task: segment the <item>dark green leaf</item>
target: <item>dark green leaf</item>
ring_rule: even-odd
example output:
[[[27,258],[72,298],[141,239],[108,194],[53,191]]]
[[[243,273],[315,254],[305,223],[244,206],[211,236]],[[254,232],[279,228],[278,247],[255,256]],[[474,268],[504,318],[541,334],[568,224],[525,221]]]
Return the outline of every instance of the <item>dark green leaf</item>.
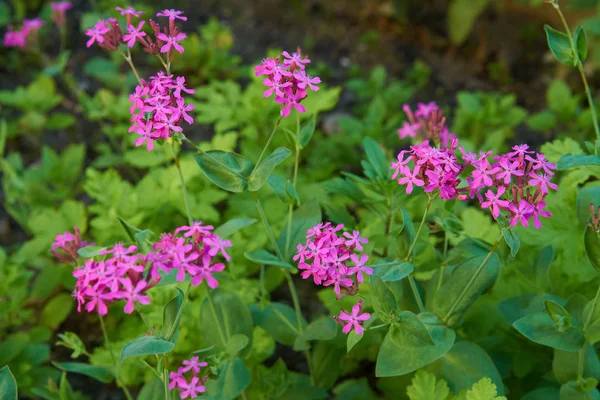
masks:
[[[228,341],[225,348],[226,353],[232,357],[238,356],[237,355],[248,346],[250,340],[249,337],[243,334],[236,334],[231,336]]]
[[[353,331],[352,331],[348,334],[347,339],[347,352],[351,352],[350,351],[364,336],[364,334],[360,334],[360,335]]]
[[[139,250],[144,253],[149,253],[152,249],[151,247],[152,239],[155,235],[151,230],[145,229],[133,235]]]
[[[376,141],[369,137],[365,137],[363,141],[363,145],[368,160],[376,172],[378,176],[384,179],[388,179],[391,175],[391,170],[388,163],[384,153],[379,145]]]
[[[160,378],[156,377],[144,384],[137,397],[137,400],[164,400],[164,387],[163,383]]]
[[[600,165],[600,157],[595,155],[579,154],[566,154],[560,158],[557,164],[557,170],[564,170],[575,167],[584,166],[596,165]]]
[[[543,387],[538,389],[537,389],[527,393],[521,400],[560,400],[560,396],[559,389],[555,387]]]
[[[63,362],[65,363],[51,362],[56,367],[64,371],[69,372],[80,374],[90,377],[104,383],[110,383],[113,379],[113,375],[110,369],[104,366],[92,365],[86,363],[72,362]]]
[[[4,367],[0,369],[0,399],[5,400],[18,400],[17,383],[13,375],[8,366],[4,366]]]
[[[194,155],[194,159],[205,176],[212,182],[223,189],[232,192],[242,192],[248,190],[248,180],[253,169],[253,165],[248,159],[241,155],[235,153],[216,150],[212,150]]]
[[[550,284],[549,271],[550,273],[550,267],[555,257],[555,252],[554,248],[550,244],[541,250],[535,261],[534,267],[535,275],[535,281],[538,287],[543,288],[549,288]]]
[[[579,387],[579,381],[571,381],[562,385],[560,389],[560,400],[600,400],[600,393],[595,387],[588,391],[586,391]]]
[[[572,327],[561,329],[559,325],[545,312],[539,312],[530,314],[520,319],[513,323],[514,328],[529,339],[537,343],[557,349],[567,351],[577,351],[583,347],[585,339],[581,332]]]
[[[562,318],[571,318],[571,316],[567,310],[562,306],[556,302],[552,300],[545,300],[544,305],[545,305],[545,309],[548,314],[555,322],[559,322]]]
[[[588,49],[587,37],[584,29],[581,25],[576,30],[574,35],[574,39],[577,51],[578,57],[581,62],[585,61],[587,57]]]
[[[214,329],[206,329],[202,331],[205,345],[214,345],[221,349],[225,349],[229,340],[233,335],[242,334],[246,336],[252,341],[252,317],[246,305],[234,294],[217,290],[212,292],[212,303],[207,296],[203,302],[200,311],[200,326],[212,326]],[[241,352],[243,357],[248,352],[252,345],[249,345]]]
[[[305,329],[302,336],[302,339],[307,341],[314,340],[323,341],[327,341],[332,339],[336,337],[340,330],[338,324],[331,318],[324,318],[311,322]]]
[[[310,141],[314,133],[316,125],[316,115],[312,115],[308,120],[303,123],[301,127],[299,132],[299,136],[298,140],[301,148],[305,148]]]
[[[518,252],[520,245],[520,240],[516,233],[511,229],[502,229],[502,234],[505,241],[511,250],[511,254],[514,258]]]
[[[247,259],[258,264],[278,266],[279,267],[292,270],[297,270],[294,266],[280,259],[276,256],[263,249],[255,250],[244,254]]]
[[[215,234],[224,239],[230,236],[234,233],[255,223],[258,220],[251,218],[239,218],[233,219],[228,221],[222,225],[215,229]]]
[[[29,342],[29,336],[25,333],[20,332],[18,333],[12,334],[7,337],[0,342],[0,365],[5,365],[7,364],[21,353],[27,346]]]
[[[370,290],[370,296],[371,304],[377,315],[383,322],[392,322],[398,313],[398,303],[392,291],[384,281],[378,276],[372,276]]]
[[[405,278],[414,271],[414,267],[412,263],[403,261],[392,261],[388,262],[379,263],[369,266],[374,269],[374,275],[378,276],[385,282],[390,282],[397,281],[401,280]]]
[[[127,234],[132,241],[135,241],[135,234],[142,231],[138,228],[130,224],[122,218],[121,217],[117,217],[117,218],[121,225],[124,229]]]
[[[101,251],[105,249],[105,247],[97,246],[86,246],[79,249],[78,249],[77,253],[81,256],[85,258],[91,258],[99,255]]]
[[[225,362],[222,367],[219,369],[217,381],[207,386],[208,392],[215,400],[233,400],[237,398],[251,382],[251,374],[250,372],[242,360],[238,358],[233,359]]]
[[[572,380],[576,380],[579,367],[579,360],[580,352],[568,352],[555,349],[552,367],[554,376],[559,383],[565,383]],[[593,346],[588,343],[585,344],[584,359],[584,365],[583,376],[585,377],[600,378],[600,362]]]
[[[152,336],[143,336],[135,339],[124,346],[121,352],[121,360],[123,360],[131,357],[169,353],[173,348],[175,343]]]
[[[251,307],[252,316],[255,323],[263,329],[278,342],[287,345],[293,345],[299,333],[298,326],[298,320],[297,315],[294,309],[286,305],[279,303],[272,303],[261,309],[256,306]],[[306,321],[301,317],[303,329],[306,325]]]
[[[600,233],[594,231],[594,229],[589,226],[586,226],[584,234],[584,245],[585,251],[587,258],[590,263],[596,270],[600,270]]]
[[[554,29],[548,25],[543,25],[546,32],[548,46],[555,57],[558,61],[565,65],[572,67],[576,65],[577,60],[572,50],[568,36],[564,33]]]
[[[283,250],[284,254],[290,254],[290,260],[291,258],[292,250],[296,249],[297,245],[305,242],[306,231],[322,221],[321,208],[316,200],[312,200],[312,201],[304,203],[299,208],[294,211],[292,219],[290,241],[287,240],[288,231],[287,224],[281,232],[278,242],[279,248]],[[285,248],[288,243],[289,247]]]
[[[424,340],[421,334],[415,334],[414,324],[407,324],[402,322],[392,324],[381,346],[376,365],[376,377],[383,377],[405,375],[425,366],[444,356],[453,346],[456,332],[442,324],[440,320],[429,315],[424,315],[422,320],[430,337],[433,341]]]
[[[182,290],[176,287],[177,295],[166,304],[163,309],[163,322],[161,330],[161,336],[165,338],[167,341],[176,342],[179,332],[179,327],[181,315],[180,310],[183,304],[185,296]]]
[[[340,374],[342,365],[341,360],[344,355],[343,349],[325,342],[319,342],[314,345],[311,357],[311,373],[314,379],[316,387],[331,388],[335,383]]]
[[[289,149],[281,147],[276,149],[256,166],[254,170],[251,174],[248,183],[248,191],[257,191],[263,186],[276,166],[283,162],[292,153]]]

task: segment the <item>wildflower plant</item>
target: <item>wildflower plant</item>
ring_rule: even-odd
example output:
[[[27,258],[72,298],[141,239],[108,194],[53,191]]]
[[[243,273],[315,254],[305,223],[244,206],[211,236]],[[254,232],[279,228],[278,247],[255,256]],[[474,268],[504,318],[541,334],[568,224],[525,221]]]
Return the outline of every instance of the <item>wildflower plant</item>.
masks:
[[[363,120],[345,119],[341,135],[320,131],[318,121],[328,80],[313,76],[314,61],[300,49],[278,52],[249,69],[254,80],[244,91],[231,82],[192,88],[193,77],[175,74],[189,69],[175,65],[190,52],[188,15],[183,10],[165,9],[151,14],[123,4],[113,14],[84,28],[85,44],[121,56],[137,79],[114,104],[123,122],[116,125],[149,165],[138,164],[127,180],[115,170],[86,169],[83,195],[74,188],[79,176],[67,168],[84,163],[84,149],[66,150],[62,156],[48,151],[40,169],[23,172],[22,159],[6,158],[3,167],[11,214],[36,235],[11,260],[0,250],[0,313],[34,327],[37,316],[25,314],[40,298],[14,295],[9,288],[40,274],[31,292],[46,292],[43,282],[56,273],[64,290],[46,304],[39,318],[53,329],[12,333],[0,347],[0,361],[12,362],[20,378],[47,347],[22,342],[34,337],[53,337],[73,307],[75,319],[105,340],[100,347],[70,331],[60,333],[58,345],[72,350],[77,361],[55,361],[45,387],[27,388],[27,395],[49,398],[78,398],[67,379],[76,373],[107,384],[114,382],[126,398],[236,399],[273,398],[397,398],[399,388],[412,400],[457,398],[499,400],[506,394],[527,399],[554,398],[597,398],[600,360],[594,346],[600,340],[599,289],[590,301],[594,276],[573,278],[580,259],[600,271],[600,238],[599,141],[585,143],[585,150],[571,139],[557,140],[538,149],[527,143],[477,148],[462,131],[448,128],[442,105],[434,101],[413,104],[402,98],[399,81],[384,91],[386,76],[375,71],[366,85],[354,82],[362,101],[374,97]],[[556,0],[548,0],[564,21],[566,33],[545,27],[551,51],[562,64],[578,68],[584,80],[594,127],[599,127],[582,64],[588,54],[584,28],[571,32]],[[6,29],[4,45],[26,53],[39,47],[44,20],[27,19]],[[218,141],[196,144],[189,127],[208,122],[245,132],[225,146]],[[325,155],[341,142],[354,153],[324,172],[309,170],[330,162]],[[65,42],[69,2],[52,4],[51,18]],[[16,398],[16,381],[9,367],[0,368],[0,398]],[[64,191],[42,190],[29,180],[50,180],[52,170],[65,177]],[[218,86],[225,93],[219,101],[197,102]],[[93,100],[71,86],[89,115]],[[378,393],[360,375],[374,370]],[[29,267],[27,255],[41,247],[45,253]],[[31,218],[26,214],[37,200],[47,206]],[[244,108],[224,111],[217,119],[204,114],[216,108]],[[72,197],[57,210],[53,198]],[[58,265],[45,269],[50,254]],[[64,309],[68,310],[58,323],[53,318]],[[397,106],[393,116],[387,115],[390,103]],[[361,158],[360,168],[346,161]],[[13,358],[12,349],[26,348]],[[6,136],[0,123],[0,140]]]

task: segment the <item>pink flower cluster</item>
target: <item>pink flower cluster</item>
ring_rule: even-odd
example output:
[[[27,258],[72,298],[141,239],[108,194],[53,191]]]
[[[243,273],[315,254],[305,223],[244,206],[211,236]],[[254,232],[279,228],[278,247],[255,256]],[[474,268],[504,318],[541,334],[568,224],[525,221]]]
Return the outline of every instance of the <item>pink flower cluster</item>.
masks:
[[[136,87],[134,93],[130,95],[129,100],[132,104],[130,109],[132,125],[128,130],[141,136],[135,140],[135,145],[140,146],[145,143],[148,151],[153,150],[154,140],[171,138],[172,132],[182,132],[181,123],[184,121],[191,125],[195,120],[187,113],[194,109],[194,105],[186,103],[182,92],[192,94],[196,91],[185,87],[185,78],[180,76],[175,78],[171,75],[167,75],[161,71],[155,76],[151,77],[149,82],[142,80],[141,84]]]
[[[168,9],[161,12],[157,13],[157,17],[165,17],[169,18],[169,22],[168,27],[161,29],[160,25],[151,19],[149,20],[149,24],[154,33],[154,40],[142,30],[146,21],[142,20],[136,26],[132,24],[132,17],[139,18],[144,12],[138,11],[131,7],[124,8],[118,7],[115,10],[120,11],[121,15],[126,16],[127,22],[127,32],[124,34],[116,19],[112,18],[98,21],[93,28],[86,30],[85,34],[90,37],[86,44],[87,47],[91,47],[95,43],[104,48],[111,50],[117,50],[120,44],[124,43],[130,48],[134,46],[136,42],[140,42],[146,52],[152,55],[159,55],[166,52],[169,60],[173,50],[183,53],[184,49],[179,42],[183,40],[188,36],[184,33],[181,33],[175,25],[175,20],[178,19],[183,21],[187,20],[182,11]]]
[[[208,362],[199,362],[199,357],[194,356],[189,360],[184,360],[182,364],[176,372],[170,372],[169,377],[170,381],[169,386],[169,390],[179,389],[181,399],[191,398],[192,399],[198,397],[198,394],[206,391],[204,384],[208,380],[208,375],[206,375],[201,378],[198,376],[202,367],[208,367]],[[190,371],[192,372],[191,377],[189,381],[183,376]]]
[[[462,162],[457,161],[456,150],[459,141],[453,137],[449,148],[438,148],[430,146],[428,140],[410,147],[410,150],[399,152],[397,159],[391,166],[394,171],[392,178],[397,179],[399,184],[406,185],[406,191],[409,195],[415,186],[424,188],[425,193],[431,193],[439,190],[440,198],[450,200],[457,198],[461,200],[477,198],[480,202],[482,208],[490,208],[493,217],[497,220],[502,209],[510,220],[510,226],[520,224],[528,227],[528,221],[533,218],[533,226],[538,229],[542,226],[540,217],[551,217],[551,213],[544,209],[547,204],[544,200],[550,189],[557,190],[558,186],[551,181],[556,166],[546,160],[545,155],[529,151],[529,145],[515,145],[512,152],[493,157],[496,162],[490,163],[491,152],[482,152],[478,155],[466,152],[461,146]],[[461,182],[460,175],[465,175],[466,186],[458,187]]]
[[[12,30],[12,26],[9,26],[7,31],[3,39],[3,45],[6,47],[15,47],[24,48],[33,45],[37,42],[39,29],[46,23],[42,19],[38,18],[32,19],[25,19],[20,30]]]
[[[61,29],[65,27],[66,23],[66,12],[72,8],[72,3],[67,1],[63,1],[59,2],[55,2],[51,3],[52,18],[56,25]]]
[[[305,244],[299,244],[293,260],[298,262],[298,268],[302,271],[301,276],[304,280],[311,277],[316,285],[333,286],[338,299],[346,295],[355,295],[358,291],[358,283],[363,282],[365,278],[363,274],[372,275],[373,269],[365,265],[368,259],[366,254],[354,253],[363,251],[362,245],[368,243],[368,239],[361,237],[359,231],[355,230],[351,233],[342,231],[344,224],[334,226],[328,221],[326,224],[321,223],[308,230]],[[353,326],[359,335],[362,331],[360,323],[369,319],[370,315],[366,314],[359,315],[362,309],[362,304],[359,300],[359,304],[354,306],[352,315],[343,311],[339,318],[335,317],[336,322],[340,323],[339,319],[347,322],[343,324],[344,333],[348,333]]]
[[[320,223],[307,231],[305,245],[298,244],[296,254],[292,259],[299,262],[298,267],[302,271],[301,275],[304,280],[312,277],[315,285],[334,286],[334,292],[340,297],[342,291],[353,294],[356,290],[359,282],[364,280],[363,274],[372,275],[373,269],[364,265],[369,257],[365,254],[354,254],[354,250],[363,251],[362,244],[368,243],[368,239],[361,237],[359,232],[355,230],[351,233],[339,231],[343,230],[344,224],[334,226],[328,221],[326,224]],[[353,280],[355,275],[357,283]]]
[[[218,283],[213,274],[224,270],[225,264],[213,262],[220,252],[227,261],[231,260],[225,249],[231,246],[231,242],[223,239],[212,232],[213,226],[204,226],[199,222],[195,222],[190,226],[183,226],[176,229],[174,233],[163,234],[158,242],[153,245],[152,250],[146,254],[140,253],[135,245],[125,246],[121,243],[117,243],[110,249],[101,251],[100,255],[108,257],[103,260],[86,260],[83,266],[74,271],[73,275],[77,280],[74,293],[80,311],[83,304],[88,312],[96,311],[103,316],[107,313],[107,305],[118,300],[126,300],[125,313],[133,312],[135,303],[148,304],[150,300],[146,292],[161,280],[160,270],[167,274],[176,271],[176,281],[185,281],[186,276],[191,276],[191,285],[196,286],[206,280],[209,287],[216,288]]]
[[[449,144],[456,136],[450,133],[448,127],[445,126],[445,119],[438,105],[433,101],[428,103],[418,103],[416,112],[413,113],[411,108],[407,103],[402,107],[409,120],[404,122],[402,127],[397,131],[401,140],[407,137],[415,139],[439,141],[442,147],[448,147]]]
[[[267,98],[275,93],[275,101],[283,106],[281,110],[281,116],[286,117],[290,114],[292,106],[300,113],[306,112],[306,108],[301,103],[307,96],[307,89],[318,91],[319,89],[318,84],[322,82],[319,77],[312,77],[308,75],[305,70],[305,65],[310,63],[310,58],[301,56],[301,51],[298,47],[298,51],[291,54],[286,51],[282,52],[283,58],[282,62],[279,56],[272,58],[267,58],[262,61],[260,65],[255,66],[255,72],[256,76],[266,75],[263,83],[268,89],[262,94]]]
[[[78,227],[74,227],[74,233],[66,232],[57,235],[51,247],[51,252],[61,263],[69,263],[76,262],[79,256],[77,251],[81,248],[88,246],[93,246],[94,244],[82,240]]]

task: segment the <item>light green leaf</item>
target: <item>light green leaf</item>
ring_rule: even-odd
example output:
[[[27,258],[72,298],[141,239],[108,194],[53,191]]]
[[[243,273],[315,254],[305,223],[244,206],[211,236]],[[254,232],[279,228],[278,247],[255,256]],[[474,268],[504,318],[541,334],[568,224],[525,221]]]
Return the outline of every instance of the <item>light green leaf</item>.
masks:
[[[174,347],[174,342],[168,341],[152,336],[143,336],[135,339],[124,346],[121,352],[121,360],[133,357],[149,355],[170,353]]]
[[[179,326],[181,317],[180,310],[184,302],[185,295],[181,289],[176,286],[177,295],[166,304],[163,309],[163,322],[161,330],[161,336],[165,338],[167,341],[176,342],[179,332]]]
[[[241,155],[231,152],[226,152],[218,150],[213,150],[194,155],[193,157],[203,173],[209,180],[221,188],[231,192],[242,192],[248,190],[248,179],[253,169],[253,165],[248,159]]]
[[[405,278],[414,271],[414,267],[412,263],[404,261],[392,261],[388,262],[379,263],[369,266],[374,269],[374,275],[380,277],[382,281],[387,282],[392,282],[401,280]]]
[[[276,256],[269,252],[263,249],[255,250],[250,252],[246,252],[244,255],[247,259],[258,264],[265,265],[271,265],[276,266],[287,269],[294,270],[298,269],[292,265],[280,259]]]
[[[410,400],[446,400],[450,393],[447,383],[443,380],[437,381],[435,375],[423,370],[419,370],[413,378],[411,385],[407,387],[407,394]]]
[[[303,123],[300,129],[299,134],[298,140],[301,148],[305,148],[310,141],[314,133],[316,125],[316,115],[313,114],[308,120]]]
[[[476,20],[485,10],[489,4],[489,0],[452,0],[448,8],[447,16],[450,40],[457,45],[465,41],[471,31],[473,25]]]
[[[65,363],[51,362],[56,367],[64,371],[69,372],[80,374],[90,377],[98,381],[105,383],[110,383],[113,379],[113,374],[109,368],[103,366],[95,365],[91,365],[86,363],[72,362],[63,362]]]
[[[41,323],[52,328],[58,327],[70,314],[74,304],[74,298],[68,293],[61,293],[49,300],[43,309],[40,318]]]
[[[250,372],[242,360],[238,358],[233,359],[225,362],[219,370],[216,382],[210,381],[211,384],[207,386],[208,393],[216,400],[234,400],[247,388],[251,381],[251,374]]]
[[[481,379],[481,380],[473,385],[471,389],[467,392],[465,396],[465,400],[506,400],[506,397],[502,396],[497,396],[497,389],[496,384],[492,383],[491,379],[486,377]]]
[[[555,57],[558,61],[565,65],[572,67],[576,65],[577,59],[573,53],[569,39],[567,35],[547,25],[543,25],[546,32],[548,46]]]
[[[0,369],[0,398],[3,400],[18,400],[17,383],[11,371],[8,366],[4,366],[4,367]]]
[[[105,249],[105,247],[97,246],[86,246],[77,250],[77,253],[81,256],[85,258],[91,258],[100,255],[100,252]]]
[[[258,220],[251,218],[237,218],[228,221],[222,225],[215,229],[215,233],[222,238],[226,238],[230,236],[234,233],[251,225],[255,223]]]
[[[576,30],[574,36],[574,40],[576,47],[579,60],[582,62],[586,60],[588,52],[588,48],[587,37],[584,28],[580,25]]]
[[[276,149],[256,166],[250,176],[248,184],[248,191],[257,191],[263,186],[276,166],[283,162],[292,153],[289,149],[281,147]]]
[[[234,357],[238,355],[242,350],[248,346],[250,340],[249,337],[243,334],[235,334],[230,337],[226,345],[225,350],[229,356]]]

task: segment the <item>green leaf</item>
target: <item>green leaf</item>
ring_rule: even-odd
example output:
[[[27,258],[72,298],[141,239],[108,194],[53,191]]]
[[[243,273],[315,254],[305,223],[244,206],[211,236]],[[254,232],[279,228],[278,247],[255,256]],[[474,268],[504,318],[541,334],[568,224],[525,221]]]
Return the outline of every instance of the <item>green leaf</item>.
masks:
[[[447,319],[450,327],[460,323],[464,315],[473,303],[484,293],[492,287],[498,276],[500,267],[500,260],[496,253],[493,253],[483,268],[481,272],[473,282],[468,290],[461,296],[466,286],[484,260],[486,259],[487,255],[476,256],[468,259],[454,268],[450,276],[435,294],[433,300],[433,310],[444,319],[453,304],[458,300],[460,300],[458,304],[452,313]]]
[[[18,332],[19,333],[12,334],[7,337],[0,342],[0,365],[5,365],[15,358],[21,354],[25,349],[29,343],[29,337],[26,333]]]
[[[149,355],[170,353],[174,347],[174,342],[164,340],[153,336],[142,336],[131,341],[124,346],[121,352],[121,360],[133,357]]]
[[[293,345],[296,339],[299,335],[298,324],[298,319],[294,309],[284,304],[278,303],[272,303],[261,309],[256,306],[251,306],[252,317],[255,323],[263,329],[278,342],[287,345]],[[302,316],[301,321],[303,327],[306,327],[306,322]]]
[[[283,250],[284,254],[290,254],[290,260],[291,258],[291,250],[296,248],[299,243],[304,243],[305,241],[306,231],[322,221],[321,208],[316,200],[312,200],[303,204],[293,212],[292,221],[290,232],[290,241],[287,240],[288,230],[287,224],[281,232],[278,242],[279,248]],[[289,246],[286,250],[286,246],[289,242]]]
[[[161,336],[165,338],[167,341],[176,342],[179,332],[179,326],[181,317],[180,310],[184,302],[185,296],[183,292],[180,288],[176,287],[177,295],[166,304],[163,309],[163,321],[161,331]]]
[[[419,319],[423,322],[430,339],[434,342],[425,339],[422,332],[416,332],[414,323],[412,319],[401,320],[391,325],[390,329],[384,339],[379,352],[376,365],[376,377],[383,377],[405,375],[428,365],[444,356],[452,347],[456,336],[454,331],[442,324],[439,319],[431,314],[419,314]]]
[[[71,312],[74,304],[73,297],[68,293],[61,293],[49,300],[43,309],[40,318],[40,322],[45,325],[52,328],[56,328],[63,322],[64,322]]]
[[[473,25],[477,19],[485,10],[489,4],[489,0],[453,0],[449,5],[447,13],[447,22],[449,33],[449,37],[453,44],[458,45],[465,41],[472,29]]]
[[[11,371],[8,366],[4,366],[4,367],[0,369],[0,398],[3,400],[18,400],[17,383]]]
[[[427,367],[427,370],[433,373],[440,379],[444,379],[448,384],[451,390],[456,393],[469,388],[483,378],[490,378],[492,382],[496,385],[499,395],[504,395],[504,387],[501,376],[489,355],[480,347],[473,343],[466,341],[460,341],[455,343],[453,347],[446,355]]]
[[[276,149],[256,166],[250,176],[248,184],[248,191],[257,191],[263,186],[276,166],[283,162],[292,153],[289,149],[281,147]]]
[[[393,322],[395,314],[398,314],[398,303],[392,291],[388,286],[379,276],[375,275],[371,277],[371,285],[369,289],[371,304],[377,315],[383,322]]]
[[[542,387],[535,390],[528,392],[521,400],[560,400],[560,396],[559,389],[555,387]]]
[[[511,250],[511,254],[514,258],[518,252],[520,245],[520,240],[516,233],[511,229],[502,229],[502,234],[505,241]]]
[[[514,328],[529,339],[537,343],[557,349],[567,351],[577,351],[582,348],[585,341],[583,334],[571,326],[563,330],[546,312],[539,312],[530,314],[518,320],[513,323]]]
[[[581,62],[585,61],[587,57],[588,49],[587,37],[584,28],[580,25],[576,30],[574,36],[574,40],[577,50],[578,58]]]
[[[555,251],[552,245],[548,245],[541,250],[539,254],[536,258],[534,265],[535,279],[536,284],[541,288],[548,288],[550,284],[550,280],[549,275],[551,265],[554,260],[555,256]]]
[[[141,389],[137,397],[137,400],[164,400],[164,385],[161,379],[157,377],[145,383]]]
[[[224,239],[230,236],[234,233],[242,229],[254,224],[257,220],[252,218],[239,218],[233,219],[228,221],[219,227],[215,229],[215,234]]]
[[[383,179],[388,179],[391,175],[391,171],[384,153],[379,144],[373,139],[369,137],[365,137],[363,141],[363,145],[368,161],[374,169],[378,176]]]
[[[225,362],[219,370],[217,380],[213,384],[212,380],[207,386],[208,392],[214,400],[234,400],[248,387],[251,381],[251,374],[250,372],[242,360],[238,358],[233,359]]]
[[[252,321],[252,317],[246,305],[242,302],[238,296],[232,293],[223,292],[219,290],[215,290],[210,294],[212,301],[207,296],[203,302],[200,311],[200,326],[210,326],[214,329],[205,329],[202,333],[205,345],[214,345],[221,349],[225,349],[230,339],[233,335],[240,334],[247,336],[252,341],[253,334]],[[242,353],[242,357],[250,350],[251,345],[246,347]]]
[[[404,261],[393,261],[389,262],[379,263],[369,266],[374,269],[374,275],[380,277],[382,281],[387,282],[392,282],[401,280],[405,278],[414,271],[414,267],[412,263]]]
[[[573,67],[577,64],[577,60],[572,50],[568,36],[564,33],[554,29],[548,25],[543,25],[546,32],[548,46],[555,57],[558,61],[565,65]]]
[[[241,155],[231,152],[226,152],[218,150],[213,150],[194,155],[193,157],[203,173],[209,180],[221,188],[231,192],[243,192],[248,190],[248,180],[253,169],[253,165],[248,159]]]
[[[232,357],[237,356],[241,351],[247,347],[250,341],[249,337],[245,335],[241,334],[236,334],[231,336],[228,341],[225,348],[225,352]]]
[[[105,249],[105,247],[97,246],[86,246],[77,250],[77,253],[82,257],[87,258],[91,258],[100,255],[100,252]]]
[[[315,386],[329,389],[334,385],[341,372],[342,364],[340,361],[344,355],[343,349],[322,341],[315,344],[311,356],[311,374],[313,377],[315,382]]]
[[[600,233],[594,231],[594,229],[589,226],[586,226],[584,234],[584,243],[585,253],[587,258],[590,263],[596,270],[600,270]]]
[[[312,115],[308,120],[303,123],[300,129],[299,134],[298,140],[301,148],[305,148],[310,141],[314,133],[316,126],[316,115]]]
[[[113,374],[109,368],[103,366],[95,365],[91,365],[86,363],[72,362],[66,362],[62,363],[56,362],[51,363],[56,367],[64,371],[69,372],[80,374],[90,377],[98,381],[105,383],[110,383],[113,379]]]
[[[579,387],[579,383],[576,381],[571,381],[562,385],[560,389],[560,400],[600,400],[600,393],[595,387],[588,391],[585,391]]]
[[[554,376],[558,382],[562,384],[577,379],[577,373],[579,366],[579,358],[580,352],[568,352],[555,349],[552,365]],[[586,342],[584,353],[584,365],[583,376],[585,377],[600,378],[600,361],[592,345]]]
[[[506,400],[506,397],[502,396],[497,396],[497,389],[496,384],[492,383],[491,379],[486,377],[487,378],[482,378],[479,382],[475,383],[472,387],[465,395],[465,400]]]
[[[545,309],[548,314],[554,321],[558,323],[560,321],[564,318],[571,318],[571,316],[567,310],[562,306],[556,302],[552,300],[545,300],[544,305]]]
[[[411,385],[407,387],[407,394],[410,400],[446,400],[450,393],[447,383],[443,380],[437,381],[435,375],[423,370],[419,370],[412,379]]]
[[[307,341],[314,340],[323,341],[327,341],[332,339],[336,337],[340,330],[338,324],[331,318],[323,318],[318,320],[311,322],[305,329],[301,338]]]
[[[250,252],[246,252],[244,255],[247,259],[258,264],[265,265],[271,265],[276,266],[287,269],[294,270],[298,269],[292,265],[280,259],[276,256],[269,252],[263,249],[255,250]]]
[[[564,170],[575,167],[584,166],[596,165],[600,165],[600,157],[595,155],[579,154],[566,154],[560,158],[557,164],[557,170]]]
[[[87,354],[87,351],[85,345],[78,335],[72,332],[65,332],[61,334],[56,335],[62,340],[56,342],[56,344],[67,348],[73,350],[71,358],[77,358],[83,354]]]
[[[347,339],[347,352],[351,352],[350,351],[364,336],[364,334],[358,334],[354,331],[352,331],[348,334]]]

